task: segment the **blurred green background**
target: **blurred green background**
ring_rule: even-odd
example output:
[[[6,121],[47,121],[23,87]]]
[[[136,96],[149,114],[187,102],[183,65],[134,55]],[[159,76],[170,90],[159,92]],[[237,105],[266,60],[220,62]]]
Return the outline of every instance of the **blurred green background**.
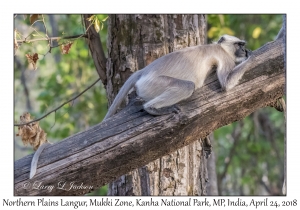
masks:
[[[243,120],[221,128],[214,132],[214,151],[216,155],[216,166],[218,178],[219,195],[280,195],[283,181],[283,160],[285,125],[283,114],[272,108],[265,108],[255,112]],[[98,78],[87,43],[83,38],[75,39],[69,54],[61,54],[60,47],[52,48],[50,54],[47,40],[21,44],[14,57],[14,120],[19,122],[19,116],[27,111],[36,118],[50,111],[82,91]],[[102,120],[107,111],[107,101],[105,91],[102,84],[98,82],[97,84],[73,102],[64,106],[56,112],[51,114],[40,122],[40,126],[44,129],[50,142],[56,142],[98,123]],[[247,41],[247,48],[254,50],[275,38],[282,24],[282,15],[207,15],[207,33],[208,43],[214,41],[222,34],[234,35]],[[44,15],[48,35],[52,37],[77,35],[85,32],[82,21],[81,15]],[[17,32],[17,39],[34,39],[43,37],[45,30],[42,22],[36,22],[31,28],[29,18],[23,15],[17,15],[14,19]],[[20,138],[15,136],[15,161],[33,152],[32,148],[23,146]],[[28,63],[25,54],[39,53],[39,59],[37,65],[37,70],[33,70],[32,65]],[[105,53],[106,53],[107,23],[104,21],[100,34]],[[107,186],[95,191],[90,195],[107,195]],[[96,15],[101,20],[105,20],[107,15]],[[54,46],[60,45],[64,41],[52,42]]]

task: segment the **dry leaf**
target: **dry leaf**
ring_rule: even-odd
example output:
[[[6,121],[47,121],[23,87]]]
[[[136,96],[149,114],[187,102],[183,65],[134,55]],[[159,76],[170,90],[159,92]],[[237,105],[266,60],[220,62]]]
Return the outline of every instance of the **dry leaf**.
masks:
[[[101,23],[98,18],[96,18],[94,23],[94,27],[97,33],[100,31],[100,25]]]
[[[62,44],[61,47],[61,53],[64,54],[68,54],[73,43],[71,42],[65,45]]]
[[[93,15],[88,18],[86,19],[91,22],[95,17],[95,15]]]
[[[42,144],[48,142],[46,138],[47,135],[39,125],[39,122],[34,122],[26,125],[18,126],[18,132],[16,135],[16,136],[20,136],[24,145],[30,144],[33,148],[35,150]],[[20,116],[20,123],[26,123],[32,121],[30,114],[31,113],[24,113],[24,114]]]
[[[32,24],[37,20],[39,15],[37,14],[33,14],[31,15],[30,16],[30,24]]]
[[[38,69],[37,68],[36,63],[39,58],[38,59],[38,55],[39,54],[35,53],[32,55],[28,54],[24,55],[26,56],[29,63],[32,63],[34,70]]]

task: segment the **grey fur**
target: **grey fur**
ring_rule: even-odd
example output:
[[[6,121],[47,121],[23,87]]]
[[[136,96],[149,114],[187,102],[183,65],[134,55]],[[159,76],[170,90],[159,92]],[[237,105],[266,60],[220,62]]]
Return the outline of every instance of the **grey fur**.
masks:
[[[247,59],[247,51],[244,46],[246,42],[235,37],[227,35],[223,35],[218,42],[208,45],[202,45],[185,48],[181,50],[173,52],[157,59],[147,66],[133,74],[125,83],[118,94],[104,119],[105,120],[113,115],[132,87],[134,87],[138,96],[146,102],[143,106],[146,111],[156,109],[158,110],[163,108],[171,106],[191,96],[194,91],[202,86],[207,76],[214,66],[217,70],[217,75],[221,85],[224,90],[230,89],[236,85],[244,73],[236,65]],[[157,115],[161,115],[159,111],[157,112]]]
[[[39,146],[37,150],[34,154],[33,158],[31,162],[30,178],[31,180],[36,173],[38,160],[40,155],[44,149],[45,148],[49,145],[51,144],[48,142],[45,143]]]
[[[211,70],[216,67],[217,75],[221,85],[224,90],[228,90],[234,87],[238,82],[244,73],[243,63],[249,56],[249,51],[244,48],[245,41],[232,36],[225,35],[220,38],[218,42],[208,45],[203,45],[185,48],[171,53],[159,58],[141,70],[134,73],[125,83],[120,90],[108,111],[104,119],[105,120],[115,114],[115,113],[130,90],[134,87],[138,96],[146,102],[143,106],[148,113],[155,115],[167,114],[171,112],[178,112],[178,108],[174,105],[181,101],[190,97],[195,90],[203,86],[204,81]],[[35,153],[31,163],[30,179],[36,174],[38,159],[44,148],[51,143],[45,143],[39,147]]]
[[[128,78],[128,79],[122,87],[116,97],[106,115],[104,119],[104,120],[111,116],[115,113],[117,109],[120,105],[126,96],[127,94],[130,90],[135,84],[139,79],[143,72],[141,71],[137,71],[139,72],[136,72]]]

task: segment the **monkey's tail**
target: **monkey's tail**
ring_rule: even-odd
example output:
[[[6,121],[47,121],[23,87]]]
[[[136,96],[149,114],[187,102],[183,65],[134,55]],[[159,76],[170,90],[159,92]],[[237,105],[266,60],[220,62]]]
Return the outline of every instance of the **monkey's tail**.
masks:
[[[34,154],[33,158],[31,162],[30,177],[31,180],[35,174],[36,173],[38,160],[40,155],[44,149],[46,147],[52,143],[47,142],[43,144],[39,146],[39,147],[35,153]]]
[[[130,90],[135,84],[142,74],[142,70],[139,70],[129,77],[128,79],[121,88],[119,92],[114,100],[107,113],[103,121],[115,114],[115,113]]]

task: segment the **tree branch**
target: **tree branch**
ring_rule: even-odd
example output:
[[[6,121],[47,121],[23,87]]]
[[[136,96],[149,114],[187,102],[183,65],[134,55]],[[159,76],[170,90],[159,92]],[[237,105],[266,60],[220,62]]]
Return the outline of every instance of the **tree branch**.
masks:
[[[87,33],[88,38],[88,42],[89,48],[91,52],[97,72],[104,86],[106,86],[107,82],[106,69],[106,60],[107,60],[104,53],[101,42],[101,39],[99,35],[96,31],[94,27],[91,27],[91,22],[87,20],[91,15],[85,14],[83,16],[85,26],[87,29],[86,33]]]
[[[28,180],[32,155],[27,156],[15,162],[14,167],[14,195],[82,195],[100,187],[135,168],[140,167],[158,158],[206,136],[214,130],[220,127],[241,119],[272,101],[283,96],[285,84],[284,51],[284,43],[282,39],[277,39],[276,41],[268,43],[259,49],[253,52],[252,58],[248,60],[248,64],[244,66],[247,70],[240,82],[234,89],[227,92],[222,92],[220,85],[215,74],[210,75],[206,81],[204,87],[199,89],[187,100],[178,105],[181,109],[180,113],[161,116],[152,116],[143,111],[139,101],[134,101],[118,113],[109,119],[82,132],[76,134],[46,148],[40,157],[36,176],[32,180]],[[53,186],[53,190],[33,188],[29,183],[34,184],[42,183],[43,186]],[[76,189],[70,187],[72,181],[74,185],[81,186]],[[64,188],[60,187],[65,183]]]
[[[60,37],[49,37],[45,38],[29,39],[29,40],[25,38],[25,39],[21,40],[17,40],[15,41],[19,44],[20,43],[26,43],[30,42],[43,41],[56,40],[69,39],[73,39],[82,38],[80,37],[88,38],[87,34],[81,34],[77,35],[68,36]]]

